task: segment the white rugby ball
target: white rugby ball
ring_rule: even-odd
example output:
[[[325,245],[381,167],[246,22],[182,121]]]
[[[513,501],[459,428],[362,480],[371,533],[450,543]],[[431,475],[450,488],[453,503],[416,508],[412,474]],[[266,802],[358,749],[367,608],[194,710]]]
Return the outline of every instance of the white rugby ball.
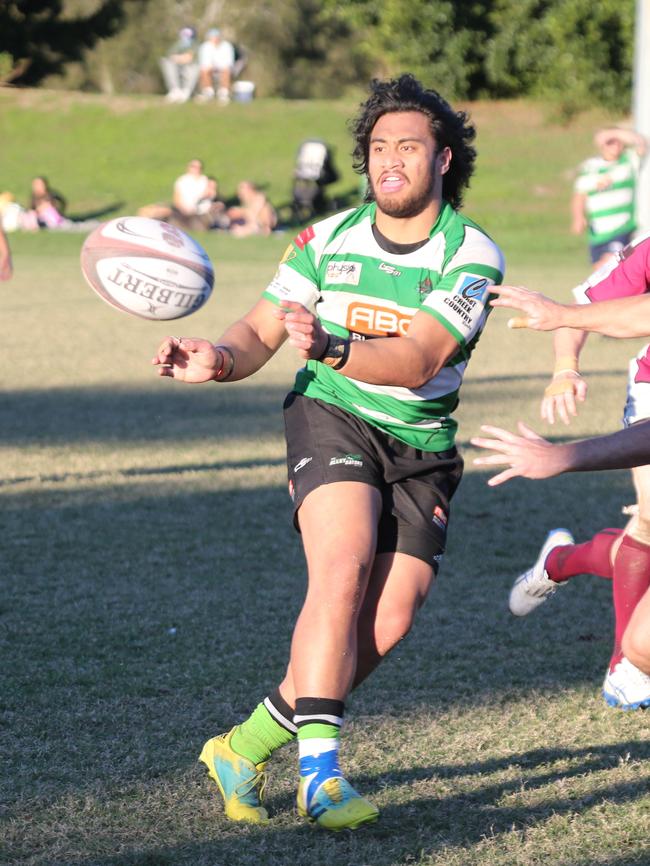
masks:
[[[150,218],[126,216],[114,219],[99,226],[85,239],[81,252],[81,270],[88,283],[103,300],[119,310],[147,319],[163,321],[184,317],[198,310],[210,296],[214,281],[213,266],[205,250],[193,239],[181,230],[167,223]]]

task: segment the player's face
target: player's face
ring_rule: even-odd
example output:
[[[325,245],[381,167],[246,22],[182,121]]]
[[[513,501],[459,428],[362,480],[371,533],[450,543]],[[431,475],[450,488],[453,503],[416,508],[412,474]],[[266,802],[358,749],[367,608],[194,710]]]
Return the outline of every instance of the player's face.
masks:
[[[368,163],[369,182],[379,209],[390,217],[407,218],[417,216],[435,201],[439,201],[442,193],[442,175],[448,170],[451,159],[451,150],[447,147],[438,152],[428,117],[419,111],[387,113],[378,120],[371,132]]]
[[[603,142],[601,149],[601,152],[604,159],[608,161],[613,161],[618,159],[621,155],[624,149],[623,143],[620,139],[613,137]]]

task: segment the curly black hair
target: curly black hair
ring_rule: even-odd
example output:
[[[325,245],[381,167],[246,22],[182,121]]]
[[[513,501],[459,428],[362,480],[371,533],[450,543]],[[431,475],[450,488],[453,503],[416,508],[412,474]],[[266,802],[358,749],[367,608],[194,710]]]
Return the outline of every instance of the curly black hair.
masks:
[[[474,169],[476,150],[471,144],[477,132],[465,112],[455,112],[437,91],[425,88],[412,74],[403,74],[399,78],[387,81],[373,79],[370,85],[370,97],[361,105],[358,116],[350,121],[350,128],[355,140],[355,147],[352,154],[354,170],[361,174],[367,174],[370,136],[377,121],[385,114],[392,112],[420,111],[429,118],[431,129],[439,149],[449,147],[452,154],[450,168],[443,176],[443,196],[456,210],[461,207],[464,193]]]

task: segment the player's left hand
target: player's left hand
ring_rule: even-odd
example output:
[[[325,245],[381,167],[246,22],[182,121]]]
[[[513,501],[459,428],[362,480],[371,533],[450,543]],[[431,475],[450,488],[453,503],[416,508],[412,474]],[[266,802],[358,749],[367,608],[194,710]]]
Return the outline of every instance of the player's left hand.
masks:
[[[555,445],[540,436],[523,422],[518,422],[518,428],[521,435],[517,435],[501,428],[485,425],[480,429],[494,438],[474,437],[470,440],[472,445],[497,452],[491,455],[475,458],[473,464],[487,466],[509,464],[509,468],[492,477],[487,482],[489,486],[496,486],[517,476],[532,479],[541,479],[551,477],[565,471],[568,466],[566,450],[563,445]]]
[[[529,290],[523,287],[509,286],[492,286],[489,291],[499,296],[490,301],[491,306],[514,308],[522,311],[525,315],[509,319],[507,325],[511,328],[528,328],[542,331],[553,330],[563,326],[563,320],[562,315],[566,307],[554,301],[538,292]]]
[[[274,315],[283,322],[288,335],[288,342],[296,348],[300,357],[306,360],[320,358],[326,349],[328,337],[317,316],[298,303],[289,301],[282,301],[279,308],[275,308]]]

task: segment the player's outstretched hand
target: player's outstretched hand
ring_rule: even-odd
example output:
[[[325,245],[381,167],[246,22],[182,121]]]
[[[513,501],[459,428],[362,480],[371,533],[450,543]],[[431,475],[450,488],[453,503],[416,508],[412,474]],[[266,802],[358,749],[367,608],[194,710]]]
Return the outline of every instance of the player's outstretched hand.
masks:
[[[556,373],[545,390],[540,409],[541,418],[551,424],[558,418],[568,425],[571,417],[577,417],[577,408],[576,401],[584,403],[587,393],[587,383],[577,371],[568,370]]]
[[[525,315],[511,318],[507,322],[509,328],[527,328],[544,331],[553,330],[563,326],[562,316],[565,306],[554,301],[540,293],[521,287],[501,285],[503,286],[492,286],[489,291],[499,296],[490,301],[491,306],[513,308],[521,311]]]
[[[318,317],[297,302],[282,301],[279,308],[274,309],[274,315],[283,322],[288,335],[288,341],[298,352],[299,356],[305,360],[321,358],[326,348],[328,339],[327,333],[323,328]]]
[[[188,338],[171,336],[165,338],[159,346],[156,356],[152,359],[152,363],[158,367],[159,375],[173,378],[190,383],[201,383],[209,381],[214,378],[215,374],[223,366],[223,354],[209,341],[204,339]]]
[[[500,428],[487,425],[481,425],[481,431],[494,438],[474,437],[470,440],[472,445],[497,452],[491,455],[474,458],[474,464],[482,466],[509,465],[509,467],[488,480],[488,485],[496,486],[518,476],[533,479],[541,479],[560,474],[568,468],[569,464],[565,446],[551,444],[522,422],[518,422],[518,428],[521,436]]]

